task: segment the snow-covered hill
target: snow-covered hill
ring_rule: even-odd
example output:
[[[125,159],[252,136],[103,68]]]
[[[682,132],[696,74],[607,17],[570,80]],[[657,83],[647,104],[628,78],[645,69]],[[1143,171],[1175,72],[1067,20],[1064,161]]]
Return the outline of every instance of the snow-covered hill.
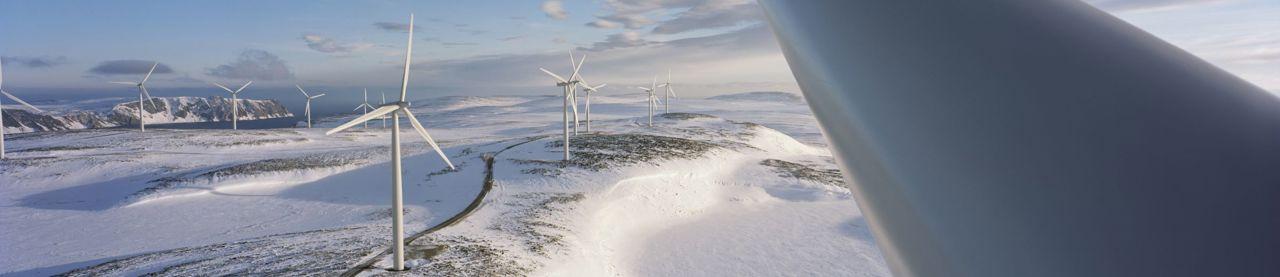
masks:
[[[802,102],[803,98],[799,94],[784,92],[747,92],[741,93],[720,95],[709,97],[706,99],[728,101],[759,101],[782,102]]]
[[[889,274],[867,227],[828,152],[811,138],[818,130],[802,105],[777,105],[761,112],[759,105],[704,99],[674,100],[671,113],[655,116],[653,128],[647,125],[645,98],[593,96],[592,131],[572,137],[572,161],[560,161],[561,102],[557,97],[449,98],[420,100],[416,113],[458,168],[452,171],[416,137],[404,136],[406,216],[411,270],[400,275],[465,276],[751,276],[766,275],[885,276]],[[326,137],[323,129],[229,130],[92,130],[30,133],[10,137],[10,159],[0,162],[0,217],[0,275],[134,276],[139,275],[293,275],[386,274],[389,233],[389,133],[377,123]],[[339,124],[349,117],[324,119],[323,128]]]
[[[24,132],[102,128],[136,124],[138,117],[138,101],[124,98],[109,98],[79,101],[70,103],[40,107],[49,113],[33,113],[20,109],[4,109],[4,125],[6,133],[20,133]],[[208,97],[156,97],[154,103],[143,103],[145,121],[150,124],[229,121],[231,117],[231,99],[218,96]],[[240,120],[251,120],[290,117],[293,115],[281,104],[275,100],[238,99],[240,109]]]

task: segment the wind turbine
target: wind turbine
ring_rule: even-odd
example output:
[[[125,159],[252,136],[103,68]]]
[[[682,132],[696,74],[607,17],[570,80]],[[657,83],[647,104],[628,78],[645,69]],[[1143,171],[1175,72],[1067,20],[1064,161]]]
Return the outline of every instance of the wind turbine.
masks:
[[[655,76],[652,83],[651,82],[651,87],[647,88],[643,87],[635,87],[645,91],[648,93],[648,103],[649,107],[648,112],[648,122],[650,127],[654,126],[653,125],[652,118],[655,105],[659,101],[655,93],[657,85],[656,80],[657,77]]]
[[[307,118],[307,128],[311,128],[312,126],[310,107],[311,100],[318,98],[325,95],[324,93],[319,94],[314,96],[310,95],[303,89],[299,85],[295,84],[298,89],[306,98],[305,114]]]
[[[138,111],[140,131],[145,131],[145,125],[143,101],[148,101],[154,109],[155,107],[154,101],[146,89],[145,84],[158,65],[158,61],[153,65],[142,81],[137,83],[124,81],[115,81],[109,83],[132,85],[136,86],[139,90],[139,104]]]
[[[43,111],[35,107],[11,94],[7,92],[2,89],[3,79],[3,72],[2,65],[0,65],[0,93],[9,98],[21,104],[26,107],[39,112],[43,112]],[[0,159],[4,159],[4,151],[3,118],[3,112],[0,112]],[[0,104],[0,109],[2,109],[2,104]]]
[[[585,104],[585,109],[586,117],[585,115],[586,123],[586,130],[589,134],[591,132],[590,105],[590,95],[602,88],[608,85],[606,84],[601,84],[593,87],[583,78],[579,75],[579,80],[583,82],[584,91],[586,91]]]
[[[367,115],[369,109],[374,108],[368,104],[367,93],[367,89],[364,89],[364,102],[356,107],[353,111],[358,110],[362,110],[363,108],[363,113]],[[367,120],[362,127],[367,128],[368,122],[367,124]]]
[[[668,113],[668,105],[671,101],[667,97],[676,97],[675,93],[672,87],[671,78],[671,71],[669,68],[668,73],[668,78],[666,82],[657,86],[658,87],[665,88],[665,92],[663,96],[663,113]]]
[[[393,123],[391,140],[393,189],[393,204],[394,270],[404,270],[404,245],[401,160],[399,137],[400,130],[399,125],[399,119],[402,114],[407,117],[414,128],[434,150],[448,165],[450,169],[456,169],[409,109],[410,104],[406,101],[410,64],[412,54],[413,30],[413,15],[411,14],[409,26],[409,38],[402,80],[401,92],[399,101],[382,105],[373,111],[328,131],[325,135],[330,135],[384,115],[391,114]]]
[[[570,102],[574,100],[573,107],[573,111],[576,125],[577,112],[576,111],[576,99],[574,99],[573,88],[579,81],[577,79],[579,70],[586,58],[585,53],[583,59],[575,65],[571,63],[573,70],[571,77],[567,79],[561,77],[544,68],[538,68],[543,72],[551,76],[557,81],[555,86],[563,87],[564,93],[563,113],[564,123],[564,160],[570,160],[569,143],[569,120]],[[572,55],[570,52],[571,58],[572,63]]]
[[[252,83],[252,81],[249,81],[234,91],[218,83],[214,82],[213,84],[225,90],[231,94],[232,98],[232,114],[233,130],[239,128],[237,127],[238,121],[238,112],[239,110],[237,96],[240,92]]]

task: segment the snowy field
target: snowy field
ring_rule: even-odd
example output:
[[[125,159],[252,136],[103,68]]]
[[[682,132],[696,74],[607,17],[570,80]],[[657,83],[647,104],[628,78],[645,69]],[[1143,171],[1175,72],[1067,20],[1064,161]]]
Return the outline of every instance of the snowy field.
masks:
[[[410,237],[408,275],[664,276],[888,276],[888,270],[851,195],[844,185],[804,101],[787,95],[749,94],[703,99],[676,99],[667,115],[658,108],[653,127],[647,126],[645,98],[637,94],[612,94],[608,89],[592,97],[592,130],[571,138],[573,161],[561,162],[561,98],[556,96],[452,97],[414,100],[413,110],[459,168],[451,171],[415,134],[404,134],[406,227]],[[21,134],[8,137],[9,156],[0,171],[0,276],[68,275],[72,276],[201,275],[387,275],[390,208],[389,131],[378,122],[328,137],[322,132],[354,116],[321,118],[316,129],[232,130],[151,130],[109,129]]]

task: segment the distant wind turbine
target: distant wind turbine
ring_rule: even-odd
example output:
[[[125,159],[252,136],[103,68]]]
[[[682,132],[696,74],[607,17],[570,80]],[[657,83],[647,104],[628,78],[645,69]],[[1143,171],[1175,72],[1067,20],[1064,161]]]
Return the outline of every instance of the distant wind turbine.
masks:
[[[668,104],[670,103],[670,99],[668,97],[676,98],[676,97],[671,81],[671,71],[669,68],[668,73],[668,78],[666,82],[657,86],[658,87],[666,88],[663,97],[663,113],[668,113]]]
[[[231,94],[232,98],[231,102],[232,104],[232,114],[233,130],[239,128],[237,127],[238,121],[238,111],[239,111],[237,95],[244,89],[252,83],[252,81],[249,81],[234,91],[218,83],[214,82],[213,84],[225,90]]]
[[[154,101],[146,89],[145,84],[158,65],[158,62],[155,62],[142,81],[137,83],[124,81],[115,81],[109,83],[132,85],[136,86],[139,90],[139,104],[138,111],[140,131],[145,131],[144,107],[142,102],[148,101],[154,109],[155,105]]]
[[[586,132],[591,133],[590,105],[590,101],[591,95],[597,91],[602,88],[608,85],[606,84],[601,84],[593,87],[583,78],[579,75],[579,80],[581,80],[585,92],[586,90],[585,105]]]
[[[3,90],[2,83],[3,85],[3,72],[2,65],[0,65],[0,94],[2,94],[6,97],[15,101],[30,109],[34,110],[38,112],[43,112],[43,111],[35,107],[11,94]],[[4,146],[3,123],[3,114],[4,113],[0,112],[0,159],[4,159],[4,154],[5,150]],[[2,109],[3,104],[0,104],[0,109]]]
[[[369,108],[370,109],[371,109],[375,108],[368,104],[367,93],[367,89],[365,89],[364,92],[364,102],[356,107],[353,111],[358,110],[362,110],[363,108],[363,113],[367,116]],[[363,128],[367,128],[368,122],[367,124],[367,120],[364,124]]]
[[[555,86],[563,87],[564,93],[564,108],[562,112],[564,120],[564,133],[563,137],[564,151],[564,160],[570,160],[569,143],[569,114],[571,101],[575,101],[572,106],[576,125],[576,99],[574,99],[573,88],[579,81],[577,79],[579,71],[586,58],[584,53],[583,59],[575,65],[571,63],[573,72],[569,79],[563,78],[544,68],[538,68],[543,72],[551,76],[557,81]],[[572,54],[570,54],[572,60]]]
[[[313,96],[308,94],[304,89],[299,86],[301,85],[294,84],[298,89],[306,98],[306,105],[304,110],[307,118],[307,128],[311,128],[312,126],[311,113],[310,104],[313,99],[321,97],[325,95],[324,93],[319,94]]]
[[[401,87],[400,101],[382,105],[372,112],[359,117],[326,132],[327,136],[352,127],[363,122],[385,115],[390,114],[393,120],[391,141],[393,180],[393,205],[392,209],[393,219],[394,270],[404,270],[404,243],[401,159],[399,136],[400,131],[399,120],[402,114],[407,117],[414,128],[446,163],[450,169],[456,169],[447,157],[408,108],[410,105],[406,100],[412,52],[413,32],[413,15],[411,14],[409,26],[409,36]]]
[[[655,94],[657,85],[656,80],[657,77],[655,76],[651,85],[652,86],[648,88],[642,87],[635,87],[648,92],[648,103],[649,107],[648,112],[648,123],[651,128],[653,125],[652,117],[654,108],[657,102],[660,102]]]

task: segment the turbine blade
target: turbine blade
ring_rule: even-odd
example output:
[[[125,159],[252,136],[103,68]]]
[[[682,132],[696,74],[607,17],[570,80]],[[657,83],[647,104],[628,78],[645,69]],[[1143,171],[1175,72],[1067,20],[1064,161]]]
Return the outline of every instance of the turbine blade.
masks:
[[[411,12],[409,27],[409,31],[407,47],[404,67],[402,81],[400,100],[402,102],[406,101],[407,95],[407,85],[409,81],[412,52],[413,42],[413,34],[414,16]]]
[[[313,96],[309,97],[312,99],[318,98],[327,95],[323,93],[321,94],[320,94]]]
[[[363,105],[359,105],[353,109],[353,111],[357,111],[364,107]]]
[[[607,83],[603,84],[601,84],[591,89],[596,90],[597,90],[606,86],[607,86]]]
[[[146,86],[139,86],[140,89],[145,98],[146,98],[153,108],[157,108],[154,102],[154,100],[152,96],[150,96],[148,90],[144,87]],[[140,105],[140,109],[142,108]]]
[[[674,90],[673,86],[667,86],[667,90],[669,94],[670,92],[671,97],[676,98],[678,98],[676,93]]]
[[[253,81],[249,81],[243,85],[239,89],[235,90],[234,94],[235,93],[238,93],[242,91],[244,89],[251,84],[252,84]]]
[[[665,87],[669,84],[663,83],[665,84],[660,84],[656,86],[659,88]]]
[[[295,88],[296,86],[300,92],[304,95],[304,97],[310,98],[310,95],[307,94],[304,89],[300,87],[300,85],[295,84]]]
[[[426,130],[411,112],[406,108],[402,109],[402,111],[408,118],[413,127],[448,165],[450,169],[456,169],[454,166],[441,149],[434,141],[431,137]]]
[[[540,70],[549,75],[557,80],[562,83],[568,82],[568,81],[561,77],[543,68],[539,68]]]
[[[578,117],[577,100],[576,94],[568,96],[573,98],[569,99],[575,119]]]
[[[25,106],[38,112],[44,112],[44,111],[24,101],[9,93],[2,90],[0,90],[0,94],[1,93],[8,98],[13,100]]]
[[[216,82],[210,82],[210,83],[227,91],[233,94],[236,92]]]
[[[141,82],[138,83],[143,84],[147,83],[146,82],[152,74],[157,66],[158,66],[158,62],[155,62],[147,74]]]
[[[324,134],[331,135],[354,126],[378,117],[384,115],[388,114],[397,110],[401,107],[400,106],[392,105],[390,106],[384,106],[361,116],[354,119],[346,123],[332,129],[331,129]]]
[[[574,66],[573,70],[574,70],[569,80],[573,80],[579,76],[579,72],[582,66],[586,59],[586,54],[584,54],[582,58],[578,63],[578,64]]]

